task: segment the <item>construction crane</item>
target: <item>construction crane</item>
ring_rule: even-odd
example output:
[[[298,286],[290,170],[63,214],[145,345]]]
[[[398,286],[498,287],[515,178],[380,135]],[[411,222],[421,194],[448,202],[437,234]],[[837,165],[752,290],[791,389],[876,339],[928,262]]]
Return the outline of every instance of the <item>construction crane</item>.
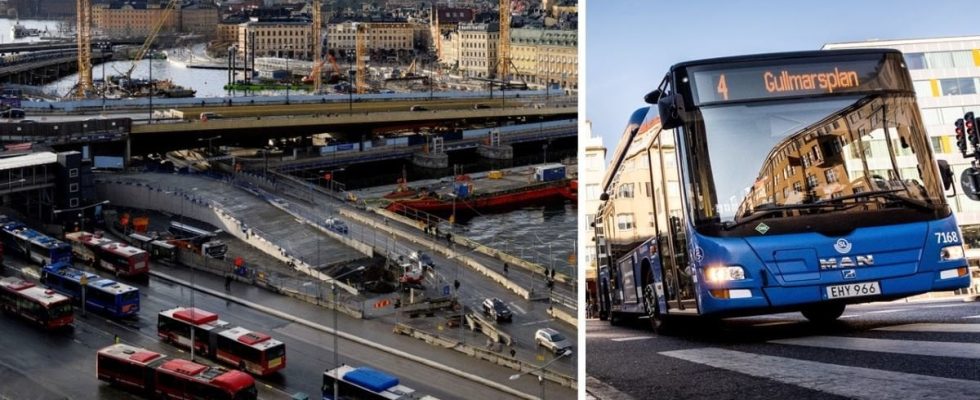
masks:
[[[91,11],[92,9],[90,0],[77,0],[77,19],[78,39],[77,64],[79,75],[77,84],[75,90],[75,96],[82,99],[92,92],[93,88],[93,83],[91,59],[91,24],[92,18]]]
[[[322,25],[321,4],[320,0],[314,0],[312,4],[313,30],[313,54],[314,66],[311,72],[313,83],[314,94],[318,94],[321,92],[322,78],[320,71],[324,62],[322,54]]]
[[[152,28],[142,46],[137,52],[132,64],[126,72],[125,77],[130,78],[133,71],[136,67],[139,61],[144,58],[164,25],[174,10],[181,2],[181,0],[170,0],[164,8],[161,16]]]
[[[506,84],[510,63],[510,40],[509,29],[510,31],[511,4],[510,0],[499,0],[499,17],[500,21],[497,65],[498,69],[498,79],[502,81]]]
[[[356,54],[356,85],[355,87],[358,94],[362,94],[365,93],[367,88],[366,77],[367,45],[367,38],[368,24],[364,23],[357,23],[355,26]]]

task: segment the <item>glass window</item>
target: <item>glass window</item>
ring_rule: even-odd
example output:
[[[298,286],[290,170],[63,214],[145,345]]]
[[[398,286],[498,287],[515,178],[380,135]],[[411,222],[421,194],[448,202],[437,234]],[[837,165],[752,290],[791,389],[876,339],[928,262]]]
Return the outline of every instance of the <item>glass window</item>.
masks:
[[[926,53],[925,56],[927,63],[927,68],[933,69],[934,68],[949,68],[953,67],[953,60],[952,53],[948,52],[936,52],[932,53]]]
[[[940,79],[939,82],[942,96],[958,95],[962,94],[959,85],[959,80],[956,78],[949,78],[947,79]]]
[[[962,107],[946,107],[941,109],[942,120],[942,124],[947,125],[953,125],[956,120],[963,117],[964,111]]]
[[[619,192],[619,197],[624,198],[632,198],[634,192],[633,187],[634,187],[633,183],[627,183],[620,185]]]
[[[943,149],[941,143],[941,137],[936,136],[932,136],[931,138],[930,136],[930,142],[934,153],[943,153]]]
[[[586,200],[598,200],[600,195],[599,186],[598,184],[586,184]]]
[[[930,81],[926,80],[920,81],[913,81],[913,87],[917,97],[932,97],[932,90]]]
[[[930,108],[928,109],[921,109],[921,114],[924,124],[928,126],[937,125],[943,125],[939,109],[935,108]]]
[[[620,214],[617,214],[617,228],[620,230],[632,230],[634,226],[634,219],[632,213],[624,213]]]
[[[954,67],[975,67],[974,63],[972,53],[971,51],[955,51],[951,53],[952,61]]]
[[[926,68],[926,61],[923,53],[905,53],[904,56],[907,64],[910,70],[920,70]]]

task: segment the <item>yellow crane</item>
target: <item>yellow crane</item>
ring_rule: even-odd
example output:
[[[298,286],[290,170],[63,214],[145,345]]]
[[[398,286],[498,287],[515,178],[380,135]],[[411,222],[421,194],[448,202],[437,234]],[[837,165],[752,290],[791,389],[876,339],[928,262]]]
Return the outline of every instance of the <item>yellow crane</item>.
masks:
[[[92,92],[93,88],[93,82],[91,60],[91,4],[90,0],[77,0],[76,6],[77,18],[78,40],[77,63],[79,75],[77,84],[75,90],[75,96],[82,99]]]
[[[355,26],[355,32],[356,50],[355,54],[356,58],[356,85],[355,87],[358,94],[367,92],[366,73],[367,49],[368,44],[366,36],[368,31],[368,24],[364,23],[357,23]]]
[[[507,77],[509,72],[510,58],[510,40],[509,29],[510,31],[511,4],[510,0],[499,0],[499,17],[500,21],[497,65],[498,71],[498,80],[502,81],[503,86],[507,84]]]
[[[311,74],[313,80],[314,94],[319,94],[321,91],[322,80],[321,69],[325,61],[322,55],[322,25],[321,4],[320,0],[315,0],[312,2],[313,32],[313,59],[314,65]]]
[[[162,28],[171,15],[174,10],[180,4],[181,0],[170,0],[163,10],[161,17],[156,22],[149,33],[143,44],[137,52],[134,58],[132,64],[127,71],[125,75],[130,78],[132,73],[139,61],[145,57]]]

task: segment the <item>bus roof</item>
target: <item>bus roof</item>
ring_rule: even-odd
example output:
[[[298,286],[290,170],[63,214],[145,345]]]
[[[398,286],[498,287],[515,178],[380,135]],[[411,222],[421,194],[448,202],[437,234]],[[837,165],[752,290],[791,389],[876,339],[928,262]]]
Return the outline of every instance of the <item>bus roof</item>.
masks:
[[[69,301],[68,297],[62,295],[57,293],[52,290],[35,286],[35,284],[16,277],[3,277],[0,281],[0,285],[9,290],[17,292],[26,297],[36,301],[43,306],[49,306],[56,303]]]
[[[118,242],[111,242],[111,243],[100,246],[108,252],[126,257],[129,257],[147,252],[137,247],[133,246],[127,246],[126,244]]]
[[[789,52],[767,53],[722,57],[687,61],[675,64],[670,69],[672,70],[694,66],[705,65],[734,63],[750,61],[759,61],[795,58],[812,58],[825,57],[835,55],[862,55],[896,53],[900,55],[900,51],[893,49],[878,49],[871,48],[867,49],[851,49],[829,50],[816,50]]]
[[[227,322],[219,320],[217,314],[206,311],[196,308],[191,308],[178,307],[171,309],[162,311],[158,314],[191,324],[207,330],[209,330],[228,325]]]
[[[133,363],[141,365],[146,365],[154,361],[166,358],[166,355],[147,350],[148,349],[139,348],[125,344],[115,344],[99,350],[99,354],[108,356],[122,360],[127,360]]]
[[[383,392],[400,384],[398,378],[368,367],[359,367],[351,370],[343,374],[343,379],[376,392]]]
[[[88,245],[93,246],[101,246],[105,244],[112,243],[112,240],[103,236],[84,231],[78,231],[65,234],[65,238],[69,240],[74,241]]]
[[[254,378],[249,374],[236,370],[231,370],[223,373],[212,379],[211,383],[228,391],[233,393],[245,388],[252,386],[255,384]]]
[[[258,332],[254,332],[242,327],[237,327],[221,332],[220,335],[230,339],[235,340],[246,345],[259,350],[265,350],[282,344],[282,342],[272,338],[266,334]]]
[[[28,227],[22,223],[15,221],[5,223],[3,229],[16,237],[29,241],[30,243],[38,245],[47,249],[52,249],[66,245],[65,243],[45,235]]]
[[[115,295],[139,290],[137,288],[109,279],[105,278],[93,273],[77,269],[66,263],[60,262],[44,266],[44,270],[75,282],[80,282],[82,276],[86,276],[89,282],[87,286],[90,288],[113,294]]]
[[[195,363],[188,360],[180,359],[171,359],[160,366],[159,368],[163,370],[191,377],[197,376],[209,368],[207,366]]]

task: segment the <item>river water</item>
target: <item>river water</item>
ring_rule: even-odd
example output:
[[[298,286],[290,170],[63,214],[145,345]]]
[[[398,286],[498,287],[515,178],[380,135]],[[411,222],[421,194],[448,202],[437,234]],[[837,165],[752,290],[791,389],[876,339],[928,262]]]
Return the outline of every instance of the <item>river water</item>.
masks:
[[[0,18],[0,44],[40,42],[44,38],[53,36],[58,34],[59,25],[63,25],[59,21],[47,20],[17,20],[5,18]],[[40,37],[27,37],[18,39],[14,39],[12,33],[12,27],[17,23],[25,28],[42,30]]]

